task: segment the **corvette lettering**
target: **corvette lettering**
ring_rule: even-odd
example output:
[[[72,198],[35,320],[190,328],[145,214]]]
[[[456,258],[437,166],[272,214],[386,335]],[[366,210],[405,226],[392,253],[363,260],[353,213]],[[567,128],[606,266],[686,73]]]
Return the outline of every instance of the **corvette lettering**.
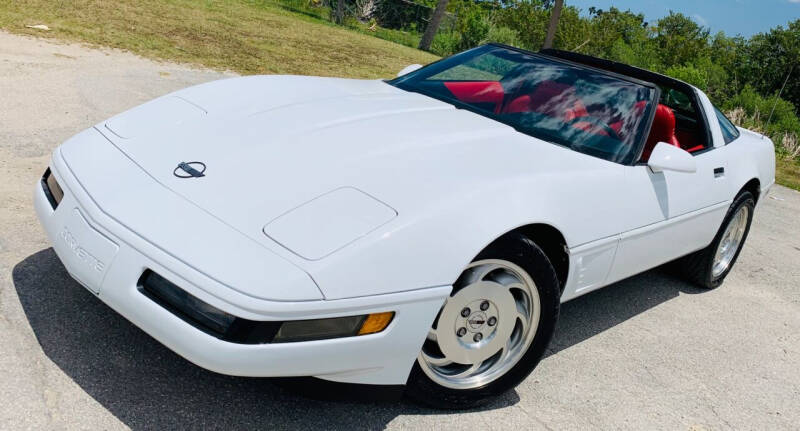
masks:
[[[92,270],[102,273],[105,267],[105,264],[80,246],[77,240],[69,231],[66,227],[61,231],[60,236],[71,252],[88,266]]]

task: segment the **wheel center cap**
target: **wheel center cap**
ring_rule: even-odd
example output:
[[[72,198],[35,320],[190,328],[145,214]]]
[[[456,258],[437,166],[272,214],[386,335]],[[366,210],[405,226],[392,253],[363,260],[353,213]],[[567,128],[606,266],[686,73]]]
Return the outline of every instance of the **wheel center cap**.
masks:
[[[475,332],[483,328],[487,321],[487,315],[482,311],[478,311],[473,313],[469,316],[467,320],[467,324],[470,330]]]

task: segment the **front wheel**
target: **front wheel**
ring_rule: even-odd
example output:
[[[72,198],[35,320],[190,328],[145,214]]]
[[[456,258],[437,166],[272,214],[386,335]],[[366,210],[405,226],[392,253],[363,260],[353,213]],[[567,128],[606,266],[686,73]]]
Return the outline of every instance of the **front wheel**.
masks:
[[[541,359],[552,336],[559,311],[560,287],[555,271],[547,257],[533,241],[521,235],[509,235],[494,242],[466,267],[433,324],[408,380],[407,395],[418,401],[438,408],[467,408],[476,406],[515,387],[532,371]]]

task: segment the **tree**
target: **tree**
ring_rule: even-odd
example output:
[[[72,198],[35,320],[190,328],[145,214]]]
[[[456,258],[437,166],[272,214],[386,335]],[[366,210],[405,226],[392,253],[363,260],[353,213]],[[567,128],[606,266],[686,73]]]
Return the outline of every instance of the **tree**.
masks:
[[[552,10],[549,23],[548,28],[543,47],[545,49],[552,47],[555,34],[558,24],[559,19],[563,5],[563,0],[555,0]]]
[[[746,80],[754,86],[756,90],[763,95],[771,95],[775,94],[786,84],[781,97],[788,100],[800,110],[800,65],[800,18],[789,23],[787,27],[779,26],[766,33],[761,33],[752,37],[748,46],[748,53],[745,65]]]
[[[346,0],[337,0],[336,8],[334,16],[334,22],[341,25],[344,21],[344,1]]]
[[[428,51],[439,28],[442,19],[445,13],[448,2],[448,0],[438,0],[437,4],[433,12],[429,22],[420,41],[419,49]]]
[[[690,18],[683,14],[670,11],[669,15],[658,20],[657,24],[655,41],[658,45],[663,64],[667,67],[695,62],[699,58],[709,55],[709,40],[710,30],[699,25]]]
[[[636,14],[630,11],[622,11],[612,6],[607,10],[598,9],[593,7],[589,7],[589,16],[591,27],[587,35],[592,37],[589,44],[593,49],[587,52],[603,56],[609,54],[616,43],[622,43],[634,47],[646,43],[649,37],[648,25],[643,14]]]
[[[495,25],[506,27],[516,31],[519,37],[519,41],[522,47],[535,50],[542,46],[545,37],[547,22],[551,5],[544,0],[507,0],[502,7],[495,10],[492,19]]]

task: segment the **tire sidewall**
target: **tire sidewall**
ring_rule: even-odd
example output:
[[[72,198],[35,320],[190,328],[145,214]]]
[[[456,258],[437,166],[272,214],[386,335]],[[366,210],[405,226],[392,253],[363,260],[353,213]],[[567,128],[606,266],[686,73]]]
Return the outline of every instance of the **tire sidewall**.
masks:
[[[559,311],[561,290],[555,271],[543,251],[532,241],[521,235],[509,235],[494,242],[476,257],[473,261],[488,259],[499,259],[511,262],[522,268],[533,279],[540,298],[541,311],[536,333],[527,351],[507,373],[495,380],[481,387],[469,389],[454,389],[441,386],[432,381],[421,368],[416,359],[407,382],[407,394],[414,399],[437,408],[458,408],[473,407],[488,401],[492,398],[514,388],[530,374],[542,358],[552,338]],[[456,289],[450,295],[456,294]]]
[[[706,271],[708,275],[706,281],[710,286],[715,287],[720,286],[734,266],[743,248],[748,236],[754,214],[755,204],[754,196],[749,191],[744,191],[738,195],[729,209],[709,249]],[[728,267],[719,275],[715,277],[713,275],[714,258],[726,229],[742,206],[748,206],[748,216],[745,230],[740,243]]]

